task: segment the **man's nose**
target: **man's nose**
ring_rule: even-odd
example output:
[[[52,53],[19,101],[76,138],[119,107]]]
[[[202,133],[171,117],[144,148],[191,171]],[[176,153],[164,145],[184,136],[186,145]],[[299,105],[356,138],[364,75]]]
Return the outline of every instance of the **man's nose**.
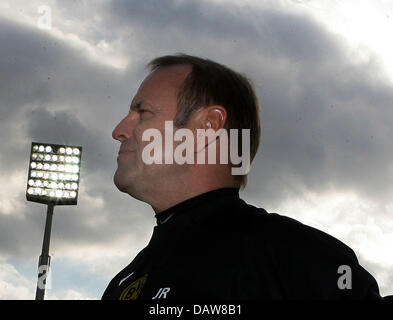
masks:
[[[115,128],[112,133],[112,138],[121,142],[122,142],[130,138],[132,133],[132,126],[128,117],[125,117]]]

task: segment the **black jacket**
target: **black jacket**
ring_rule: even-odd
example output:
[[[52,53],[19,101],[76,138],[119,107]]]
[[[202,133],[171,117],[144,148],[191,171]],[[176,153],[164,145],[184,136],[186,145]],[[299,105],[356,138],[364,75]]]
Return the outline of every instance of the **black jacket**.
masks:
[[[378,286],[374,278],[360,265],[352,249],[330,235],[290,218],[266,211],[248,204],[241,200],[237,189],[226,188],[212,191],[185,201],[157,215],[157,222],[150,242],[125,269],[112,279],[101,299],[142,300],[160,299],[171,300],[216,299],[221,300],[244,299],[248,300],[261,299],[381,299]]]

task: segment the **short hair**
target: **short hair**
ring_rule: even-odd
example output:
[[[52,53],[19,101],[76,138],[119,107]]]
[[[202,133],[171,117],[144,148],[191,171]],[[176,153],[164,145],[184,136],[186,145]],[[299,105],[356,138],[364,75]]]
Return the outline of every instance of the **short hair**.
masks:
[[[244,75],[232,70],[226,66],[218,63],[211,60],[184,54],[178,54],[158,57],[149,62],[147,66],[151,72],[161,67],[183,64],[190,65],[193,69],[187,76],[177,92],[177,112],[174,119],[174,125],[178,127],[184,127],[194,112],[202,107],[213,105],[221,105],[226,109],[227,115],[227,120],[224,126],[227,130],[232,129],[250,129],[250,157],[251,163],[257,152],[261,138],[261,127],[259,115],[260,106],[252,82]],[[247,175],[241,175],[236,178],[240,180],[242,189],[247,185]],[[238,135],[238,143],[241,151],[241,135]]]

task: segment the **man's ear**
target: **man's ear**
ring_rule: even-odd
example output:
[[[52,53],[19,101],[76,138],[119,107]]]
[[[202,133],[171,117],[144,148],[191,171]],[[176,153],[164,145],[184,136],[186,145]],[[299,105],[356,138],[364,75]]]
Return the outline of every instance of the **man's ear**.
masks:
[[[214,105],[212,106],[204,107],[198,110],[193,114],[192,119],[190,123],[192,127],[191,130],[202,129],[206,130],[211,129],[217,131],[222,128],[224,128],[227,119],[227,115],[226,110],[223,106],[219,105]]]
[[[194,141],[196,148],[195,152],[199,152],[206,147],[211,143],[218,138],[215,134],[219,130],[224,128],[227,118],[227,114],[225,108],[219,105],[214,105],[199,109],[194,113],[190,122],[189,123],[189,128],[193,131],[195,139]]]
[[[214,129],[212,130],[217,131],[220,129],[224,128],[227,117],[226,109],[219,105],[215,105],[217,106],[210,106],[206,108],[205,113],[205,130],[210,129]]]

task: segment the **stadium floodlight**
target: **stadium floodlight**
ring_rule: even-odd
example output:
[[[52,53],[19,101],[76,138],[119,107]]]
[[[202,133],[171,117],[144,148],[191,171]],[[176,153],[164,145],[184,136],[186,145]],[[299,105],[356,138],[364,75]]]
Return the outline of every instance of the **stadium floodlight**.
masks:
[[[26,195],[27,200],[40,203],[47,204],[51,203],[55,205],[76,205],[79,191],[80,163],[82,151],[82,147],[37,143],[32,142]]]
[[[36,294],[36,300],[44,300],[46,277],[48,274],[50,262],[49,248],[52,220],[54,208],[55,205],[76,205],[79,191],[80,169],[82,151],[82,147],[76,146],[62,145],[32,142],[29,165],[26,193],[26,199],[29,201],[47,204],[47,213],[42,250],[39,260],[38,278]]]

